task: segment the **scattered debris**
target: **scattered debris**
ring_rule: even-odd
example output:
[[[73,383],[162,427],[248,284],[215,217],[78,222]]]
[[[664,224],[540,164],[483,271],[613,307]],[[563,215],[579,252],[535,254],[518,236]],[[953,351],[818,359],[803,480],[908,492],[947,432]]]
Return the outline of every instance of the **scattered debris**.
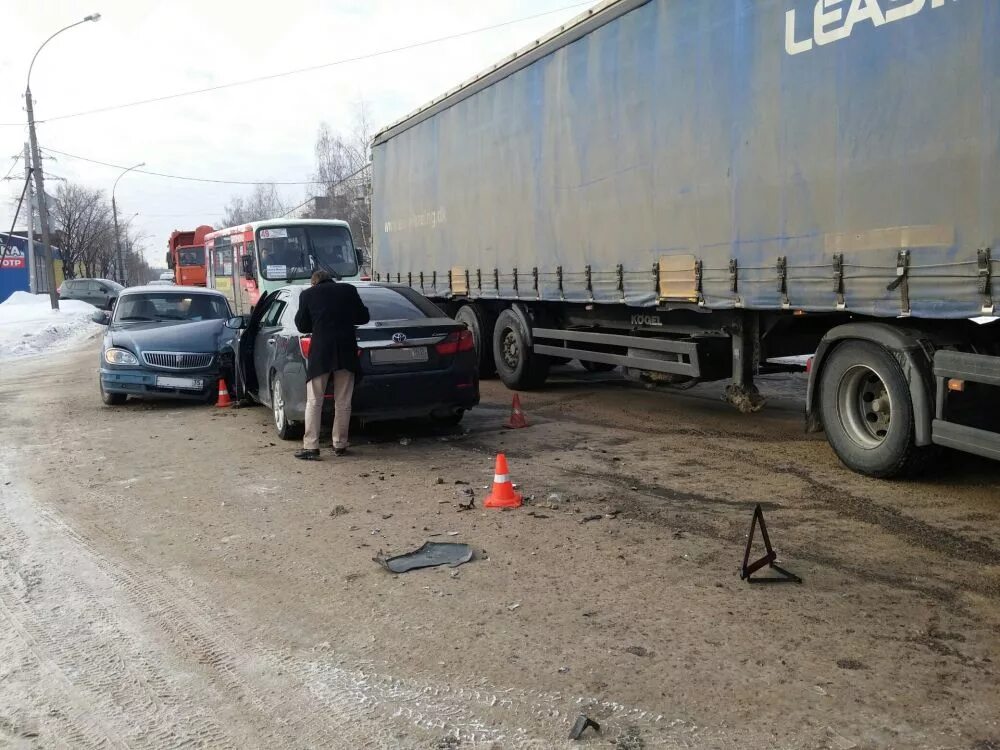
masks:
[[[459,578],[460,573],[461,572],[457,570],[453,570],[450,574],[450,578],[455,579]]]
[[[459,479],[460,480],[455,480],[454,484],[457,485],[469,485],[469,482]]]
[[[399,444],[403,446],[407,446],[411,443],[411,439],[407,437],[404,437],[399,440]]]
[[[381,551],[372,559],[393,573],[403,573],[415,569],[445,565],[456,567],[473,559],[474,554],[472,548],[468,544],[427,542],[418,549],[405,554],[392,557],[388,557]]]
[[[457,512],[460,512],[472,510],[475,508],[475,499],[470,490],[467,499],[467,503],[459,502],[457,509]]]
[[[441,485],[445,483],[443,478],[439,476],[434,480],[433,484],[437,485]]]
[[[585,517],[581,519],[580,523],[586,523],[594,521],[602,520],[605,516],[602,514],[592,514]]]
[[[639,646],[631,646],[627,648],[626,647],[625,652],[634,655],[638,657],[644,657],[648,656],[650,652],[646,648]]]
[[[547,519],[551,517],[546,514],[540,513],[536,511],[530,511],[526,514],[537,519]]]
[[[568,666],[563,666],[558,669],[558,673],[562,674],[566,674],[570,671],[570,667]]]
[[[337,517],[349,513],[349,509],[344,505],[338,504],[330,511],[329,515],[332,517]]]
[[[519,602],[514,602],[506,608],[510,611],[514,611],[521,607],[521,603]]]
[[[387,513],[389,514],[382,514],[382,520],[388,520],[392,518],[394,514],[390,513]]]
[[[802,583],[802,579],[794,574],[784,569],[776,564],[777,554],[772,548],[762,512],[761,504],[757,504],[754,511],[740,575],[741,579],[746,580],[750,583],[774,583],[789,582]],[[756,529],[758,524],[765,547],[766,553],[763,557],[752,563],[748,562]],[[768,566],[779,573],[780,577],[772,577],[752,579],[750,577],[753,573],[766,566]]]
[[[455,531],[452,531],[448,532],[449,537],[450,536],[458,536],[459,534],[459,532]]]
[[[867,665],[855,659],[839,659],[836,663],[839,668],[847,670],[863,670],[868,669]]]
[[[590,728],[599,733],[601,729],[600,724],[585,715],[581,714],[577,719],[572,728],[569,735],[569,739],[574,740],[579,740],[585,731]]]

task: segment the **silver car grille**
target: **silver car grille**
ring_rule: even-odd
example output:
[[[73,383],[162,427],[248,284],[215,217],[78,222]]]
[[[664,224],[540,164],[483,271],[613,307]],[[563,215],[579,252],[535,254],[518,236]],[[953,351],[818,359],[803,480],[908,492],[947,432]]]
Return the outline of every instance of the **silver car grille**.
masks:
[[[187,370],[207,368],[211,365],[214,355],[210,353],[170,352],[156,352],[148,351],[143,353],[143,358],[146,364],[152,367],[175,370]]]

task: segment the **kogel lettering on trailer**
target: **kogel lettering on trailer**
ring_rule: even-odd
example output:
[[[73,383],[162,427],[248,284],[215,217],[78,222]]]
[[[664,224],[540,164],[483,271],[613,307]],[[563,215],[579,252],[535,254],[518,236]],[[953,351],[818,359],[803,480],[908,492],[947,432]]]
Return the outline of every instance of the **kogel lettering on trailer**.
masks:
[[[877,28],[884,25],[909,18],[929,8],[940,8],[960,0],[817,0],[814,8],[810,36],[798,37],[799,28],[796,9],[788,10],[785,15],[785,50],[788,55],[795,55],[810,51],[816,46],[822,46],[848,38],[858,24],[869,23]]]

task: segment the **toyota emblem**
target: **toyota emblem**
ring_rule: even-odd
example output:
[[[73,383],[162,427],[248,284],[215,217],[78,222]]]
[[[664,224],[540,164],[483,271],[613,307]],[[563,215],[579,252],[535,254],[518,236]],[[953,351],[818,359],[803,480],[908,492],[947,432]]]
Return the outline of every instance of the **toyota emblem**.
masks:
[[[404,344],[407,339],[406,333],[398,332],[393,334],[392,339],[393,344],[400,345]]]

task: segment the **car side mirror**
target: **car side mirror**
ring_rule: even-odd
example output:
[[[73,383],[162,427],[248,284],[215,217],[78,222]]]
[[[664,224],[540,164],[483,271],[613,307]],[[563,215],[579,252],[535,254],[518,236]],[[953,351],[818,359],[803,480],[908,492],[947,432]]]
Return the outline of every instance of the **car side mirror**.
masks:
[[[246,316],[240,315],[228,319],[225,324],[227,328],[235,330],[241,330],[247,328],[247,321]]]
[[[92,321],[101,325],[109,325],[110,321],[110,314],[108,311],[100,310],[95,310],[91,317]]]

